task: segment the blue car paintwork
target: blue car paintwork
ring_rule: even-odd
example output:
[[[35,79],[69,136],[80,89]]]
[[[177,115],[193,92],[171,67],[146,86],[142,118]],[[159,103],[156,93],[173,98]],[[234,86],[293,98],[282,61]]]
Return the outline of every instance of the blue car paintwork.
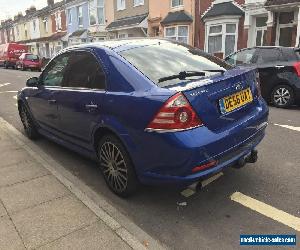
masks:
[[[27,105],[39,128],[40,133],[56,142],[90,158],[97,159],[95,135],[99,129],[106,129],[118,136],[125,146],[133,162],[139,179],[142,183],[151,184],[173,183],[180,184],[188,184],[236,163],[240,157],[248,155],[258,144],[263,139],[268,117],[268,107],[258,93],[254,83],[256,73],[251,69],[241,69],[237,68],[226,72],[222,75],[217,75],[210,78],[210,84],[204,85],[200,82],[198,87],[182,91],[185,95],[203,122],[204,126],[185,131],[172,133],[164,133],[146,132],[145,129],[153,117],[167,99],[177,92],[176,87],[171,89],[161,88],[157,86],[116,52],[132,48],[129,44],[120,45],[115,48],[95,44],[80,47],[80,50],[87,50],[93,53],[104,69],[107,87],[106,91],[82,90],[76,90],[56,87],[48,88],[41,86],[37,88],[25,87],[18,95],[18,101]],[[219,116],[217,100],[231,93],[238,83],[242,89],[250,85],[254,98],[253,102],[231,113]],[[192,169],[213,159],[218,161],[218,165],[207,170],[192,174]],[[93,103],[98,105],[101,109],[89,111],[84,108],[85,103]],[[57,99],[57,104],[48,104],[51,98]],[[178,88],[184,89],[184,85],[179,83]]]

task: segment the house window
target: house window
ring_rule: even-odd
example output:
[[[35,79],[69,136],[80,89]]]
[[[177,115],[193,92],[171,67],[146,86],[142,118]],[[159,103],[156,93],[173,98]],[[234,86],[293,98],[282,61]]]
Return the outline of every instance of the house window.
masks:
[[[171,7],[174,8],[178,7],[183,6],[183,0],[171,0]]]
[[[176,40],[184,43],[188,43],[189,31],[188,26],[176,26],[172,27],[166,27],[165,30],[165,37],[167,38]]]
[[[89,9],[90,21],[90,25],[101,24],[105,24],[105,13],[104,4],[104,0],[89,0]]]
[[[18,38],[19,36],[19,28],[20,27],[16,26],[16,31]]]
[[[293,38],[293,34],[294,30],[293,30],[295,18],[295,13],[293,12],[280,12],[279,14],[278,12],[277,23],[277,28],[276,45],[288,47],[292,47],[293,46],[292,42]]]
[[[72,13],[71,9],[69,10],[68,11],[68,25],[71,25],[72,23]]]
[[[60,12],[56,12],[55,15],[56,29],[57,30],[61,30],[62,26],[61,25],[61,13]]]
[[[267,33],[267,21],[268,17],[256,17],[256,27],[255,31],[256,37],[256,46],[262,46],[267,45],[266,35]]]
[[[144,0],[134,0],[134,7],[142,5],[144,5]]]
[[[44,18],[43,23],[44,27],[44,31],[47,33],[48,33],[48,19],[46,18]]]
[[[125,0],[117,0],[117,10],[119,11],[120,10],[124,10],[126,8],[125,4]]]
[[[221,24],[207,25],[207,38],[206,42],[207,42],[206,50],[210,53],[222,53],[226,56],[230,54],[236,50],[237,36],[237,23],[225,23]]]
[[[83,26],[83,10],[82,6],[78,6],[77,8],[78,18],[78,26],[81,27]]]

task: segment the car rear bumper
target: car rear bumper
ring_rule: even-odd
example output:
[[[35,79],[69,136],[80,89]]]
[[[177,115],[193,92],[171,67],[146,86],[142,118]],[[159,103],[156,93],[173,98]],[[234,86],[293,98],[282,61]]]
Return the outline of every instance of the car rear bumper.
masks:
[[[136,145],[135,150],[130,151],[131,156],[134,163],[139,180],[143,183],[152,185],[159,184],[189,184],[219,171],[226,167],[235,165],[240,158],[246,156],[251,153],[264,137],[267,125],[268,113],[268,108],[262,99],[260,105],[253,110],[244,120],[234,123],[235,125],[222,131],[211,131],[205,126],[182,132],[160,134],[153,132],[138,136],[139,140],[135,142]],[[215,160],[217,164],[210,168],[194,173],[193,168],[206,164]]]
[[[254,135],[234,147],[231,148],[226,151],[214,156],[209,158],[216,160],[217,164],[213,167],[207,169],[196,173],[183,176],[166,175],[157,173],[150,172],[146,172],[140,177],[140,181],[145,184],[156,185],[164,184],[179,185],[185,186],[191,184],[221,171],[225,168],[232,166],[237,165],[239,160],[246,157],[251,154],[251,153],[262,140],[265,134],[265,127],[264,127]],[[194,164],[194,166],[201,165],[201,164]]]

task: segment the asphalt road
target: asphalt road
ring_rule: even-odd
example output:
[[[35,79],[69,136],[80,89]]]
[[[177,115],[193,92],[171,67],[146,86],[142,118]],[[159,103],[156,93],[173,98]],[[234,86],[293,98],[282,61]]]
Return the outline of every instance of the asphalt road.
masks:
[[[255,211],[230,199],[231,195],[237,191],[280,210],[284,211],[299,221],[300,215],[300,107],[295,107],[288,110],[278,109],[271,107],[269,125],[265,139],[259,146],[259,159],[257,163],[249,165],[240,170],[232,169],[227,169],[223,176],[188,198],[184,197],[179,189],[160,187],[142,187],[136,195],[126,200],[118,198],[109,191],[96,164],[62,147],[42,138],[35,143],[95,191],[105,196],[109,202],[143,229],[152,236],[173,249],[233,249],[244,248],[239,245],[239,234],[296,234],[299,248],[300,234],[300,229],[294,229],[282,222],[270,218],[273,211],[267,211],[263,213]],[[15,92],[9,92],[20,90],[25,84],[27,78],[39,75],[37,73],[0,69],[0,116],[10,123],[19,130],[23,131],[17,112]],[[186,206],[180,206],[177,202],[186,202]],[[286,128],[278,125],[287,125],[291,127]]]

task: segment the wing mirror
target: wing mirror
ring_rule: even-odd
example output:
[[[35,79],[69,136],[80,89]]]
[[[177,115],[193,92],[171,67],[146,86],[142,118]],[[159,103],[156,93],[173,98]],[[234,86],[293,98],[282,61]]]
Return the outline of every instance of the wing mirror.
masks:
[[[26,83],[26,86],[29,87],[37,87],[39,84],[39,78],[38,77],[34,77],[29,79],[28,79]]]

